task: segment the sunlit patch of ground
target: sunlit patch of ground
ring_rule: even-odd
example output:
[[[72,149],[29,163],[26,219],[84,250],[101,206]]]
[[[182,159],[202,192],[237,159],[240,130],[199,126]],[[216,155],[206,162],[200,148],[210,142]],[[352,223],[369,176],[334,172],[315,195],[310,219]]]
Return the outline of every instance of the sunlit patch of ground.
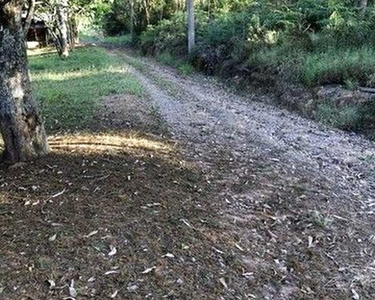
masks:
[[[47,46],[49,47],[45,47],[29,49],[27,51],[27,55],[30,56],[34,56],[50,54],[54,54],[58,55],[55,47],[53,46]]]
[[[87,151],[91,153],[101,153],[107,151],[111,153],[115,153],[122,150],[132,149],[135,150],[140,149],[152,152],[156,152],[156,154],[169,154],[172,150],[171,145],[163,142],[145,138],[135,135],[128,135],[111,133],[103,134],[78,133],[76,134],[68,134],[61,136],[53,136],[49,138],[49,144],[52,150],[58,150],[62,149],[71,150],[72,152]]]
[[[240,277],[243,271],[240,262],[232,258],[232,251],[236,251],[234,238],[225,234],[220,224],[215,222],[216,204],[207,197],[211,187],[206,181],[205,174],[192,162],[188,162],[171,140],[144,132],[137,133],[123,132],[61,134],[49,137],[52,153],[36,161],[10,168],[4,165],[0,166],[0,299],[63,299],[70,296],[72,281],[78,298],[105,299],[115,294],[117,299],[143,299],[151,295],[158,299],[168,295],[174,295],[182,299],[188,298],[199,299],[203,293],[212,297],[225,293],[223,272],[227,274],[238,273],[230,282],[239,291],[241,285],[246,284],[246,278]],[[231,267],[222,258],[223,252]]]
[[[66,59],[62,60],[55,54],[47,54],[43,55],[37,54],[29,57],[30,62],[31,76],[34,96],[41,108],[46,124],[47,131],[58,131],[92,129],[92,125],[95,124],[95,112],[100,106],[102,97],[121,94],[132,95],[136,97],[145,97],[145,91],[143,87],[129,71],[124,67],[119,58],[113,56],[107,55],[103,49],[96,47],[83,47],[76,50]]]

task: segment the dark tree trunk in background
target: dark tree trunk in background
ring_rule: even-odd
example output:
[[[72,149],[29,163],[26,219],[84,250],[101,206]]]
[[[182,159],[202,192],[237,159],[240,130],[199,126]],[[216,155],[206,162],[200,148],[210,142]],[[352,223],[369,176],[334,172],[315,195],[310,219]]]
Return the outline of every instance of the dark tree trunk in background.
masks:
[[[191,54],[195,47],[195,21],[194,4],[194,0],[187,0],[187,10],[188,30],[188,53]]]
[[[131,12],[129,13],[131,14],[130,21],[130,31],[132,42],[134,42],[136,38],[136,36],[134,28],[135,19],[134,4],[134,0],[130,0],[130,8]]]
[[[25,37],[26,37],[30,28],[32,20],[34,15],[35,7],[35,0],[29,0],[28,3],[28,10],[26,18],[24,25],[24,33]]]
[[[31,87],[28,72],[28,66],[21,15],[22,9],[22,1],[18,0],[0,0],[0,131],[4,141],[5,145],[4,157],[7,162],[13,163],[33,159],[48,153],[49,149],[43,124],[35,102],[32,96]]]
[[[60,0],[59,3],[57,11],[58,17],[58,28],[60,33],[59,37],[60,43],[60,47],[59,54],[62,59],[66,59],[69,55],[68,40],[69,40],[68,33],[68,0]]]
[[[78,42],[78,28],[76,19],[74,15],[71,15],[69,18],[69,39],[70,49],[73,51],[75,48],[75,46]]]

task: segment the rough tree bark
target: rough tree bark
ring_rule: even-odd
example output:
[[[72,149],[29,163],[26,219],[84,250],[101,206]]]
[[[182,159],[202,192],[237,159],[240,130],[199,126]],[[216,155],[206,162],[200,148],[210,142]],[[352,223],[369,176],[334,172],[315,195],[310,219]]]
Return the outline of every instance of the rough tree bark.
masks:
[[[28,3],[28,10],[26,18],[24,24],[24,35],[27,36],[29,30],[31,25],[32,20],[34,15],[35,7],[35,0],[29,0]]]
[[[60,50],[59,54],[62,59],[66,59],[69,55],[68,40],[68,0],[60,0],[59,2],[57,14],[58,14],[58,28],[60,32],[60,37],[59,35],[60,43]]]
[[[187,0],[187,10],[188,30],[188,52],[190,55],[193,51],[195,47],[195,21],[194,4],[194,0]]]
[[[31,87],[28,72],[28,65],[22,23],[22,0],[0,0],[0,131],[4,141],[5,147],[3,154],[4,158],[7,162],[12,163],[34,159],[45,154],[49,151],[44,127],[36,104],[32,96]]]

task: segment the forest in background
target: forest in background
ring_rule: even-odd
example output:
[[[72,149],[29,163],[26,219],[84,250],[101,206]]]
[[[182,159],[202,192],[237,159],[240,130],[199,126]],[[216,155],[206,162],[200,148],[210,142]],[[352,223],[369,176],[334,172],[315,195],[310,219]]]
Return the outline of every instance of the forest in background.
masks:
[[[299,84],[310,89],[318,86],[331,85],[340,85],[349,90],[355,90],[359,87],[375,87],[375,10],[371,1],[349,0],[267,0],[263,1],[249,0],[204,0],[195,2],[196,44],[193,53],[189,55],[187,49],[187,18],[185,2],[176,0],[145,0],[141,1],[127,0],[115,0],[108,4],[108,11],[104,12],[99,24],[108,36],[131,35],[125,42],[132,43],[144,54],[157,56],[163,63],[176,66],[176,58],[184,62],[178,66],[184,72],[189,72],[192,66],[208,74],[220,75],[229,78],[239,77],[246,80],[240,82],[245,84],[261,80],[263,85],[279,85],[280,81],[293,84]],[[338,106],[329,102],[321,103],[315,109],[314,118],[321,120],[343,129],[357,131],[370,130],[374,122],[375,108],[371,101],[358,104],[348,102]]]
[[[29,0],[26,6],[31,12],[32,2],[36,7],[34,17],[44,21],[61,58],[66,57],[78,41],[79,29],[82,37],[105,36],[100,42],[117,46],[132,46],[142,54],[156,57],[158,61],[176,68],[184,75],[196,69],[208,75],[216,75],[229,80],[231,87],[239,87],[242,92],[253,92],[260,88],[260,94],[272,93],[277,103],[289,109],[295,110],[305,116],[344,130],[366,133],[370,137],[374,137],[375,105],[373,99],[375,95],[375,7],[373,1],[365,0],[204,0],[197,1],[163,0],[44,0],[40,2]],[[188,24],[194,24],[195,41],[192,47],[188,46]],[[195,13],[194,20],[189,23],[189,11]]]
[[[196,31],[197,46],[191,59],[197,61],[201,68],[213,73],[248,72],[255,68],[281,73],[310,85],[331,83],[373,85],[374,51],[372,47],[375,41],[375,12],[370,4],[365,10],[357,0],[334,0],[262,1],[246,0],[234,1],[230,0],[222,1],[203,0],[195,3],[197,33]],[[108,35],[118,35],[133,31],[143,52],[151,54],[157,54],[165,51],[175,55],[183,56],[187,55],[186,40],[186,24],[185,1],[142,1],[114,0],[110,10],[103,17],[103,27]],[[288,72],[292,67],[294,72]]]

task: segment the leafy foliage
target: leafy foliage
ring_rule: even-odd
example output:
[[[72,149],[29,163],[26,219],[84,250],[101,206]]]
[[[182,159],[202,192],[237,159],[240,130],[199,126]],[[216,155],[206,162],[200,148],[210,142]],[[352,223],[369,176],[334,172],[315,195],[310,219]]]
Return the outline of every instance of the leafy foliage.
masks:
[[[134,15],[141,52],[154,55],[162,62],[187,72],[192,65],[208,74],[217,74],[228,77],[241,75],[245,78],[269,78],[276,77],[287,82],[301,83],[310,87],[329,84],[341,84],[352,90],[359,86],[375,87],[375,11],[373,2],[366,10],[359,7],[361,1],[355,0],[223,0],[216,1],[206,0],[196,2],[196,47],[193,55],[187,55],[187,32],[185,8],[176,2],[147,0],[139,3]],[[366,126],[373,121],[373,109],[363,106],[340,108],[324,104],[318,110],[318,118],[327,119],[335,126],[346,129],[355,130]],[[122,29],[116,29],[114,33],[129,32],[129,12],[123,11],[124,25],[117,23]],[[116,0],[111,13],[116,15],[116,4],[126,8],[130,0]],[[189,59],[191,63],[184,67],[176,65],[175,61],[185,61]],[[146,11],[150,16],[146,23]],[[169,12],[160,14],[161,10]]]
[[[199,5],[197,12],[197,46],[193,60],[197,67],[211,73],[229,75],[236,73],[264,72],[283,75],[289,79],[298,80],[310,85],[333,83],[344,83],[350,81],[369,86],[374,67],[372,46],[375,40],[375,10],[368,8],[366,15],[360,13],[355,1],[298,0],[298,1],[240,1],[239,3],[230,1],[221,2],[214,11],[209,11],[206,5]],[[156,54],[167,51],[173,55],[186,56],[186,21],[184,13],[178,12],[169,19],[163,20],[151,26],[141,35],[140,45],[143,53]]]

